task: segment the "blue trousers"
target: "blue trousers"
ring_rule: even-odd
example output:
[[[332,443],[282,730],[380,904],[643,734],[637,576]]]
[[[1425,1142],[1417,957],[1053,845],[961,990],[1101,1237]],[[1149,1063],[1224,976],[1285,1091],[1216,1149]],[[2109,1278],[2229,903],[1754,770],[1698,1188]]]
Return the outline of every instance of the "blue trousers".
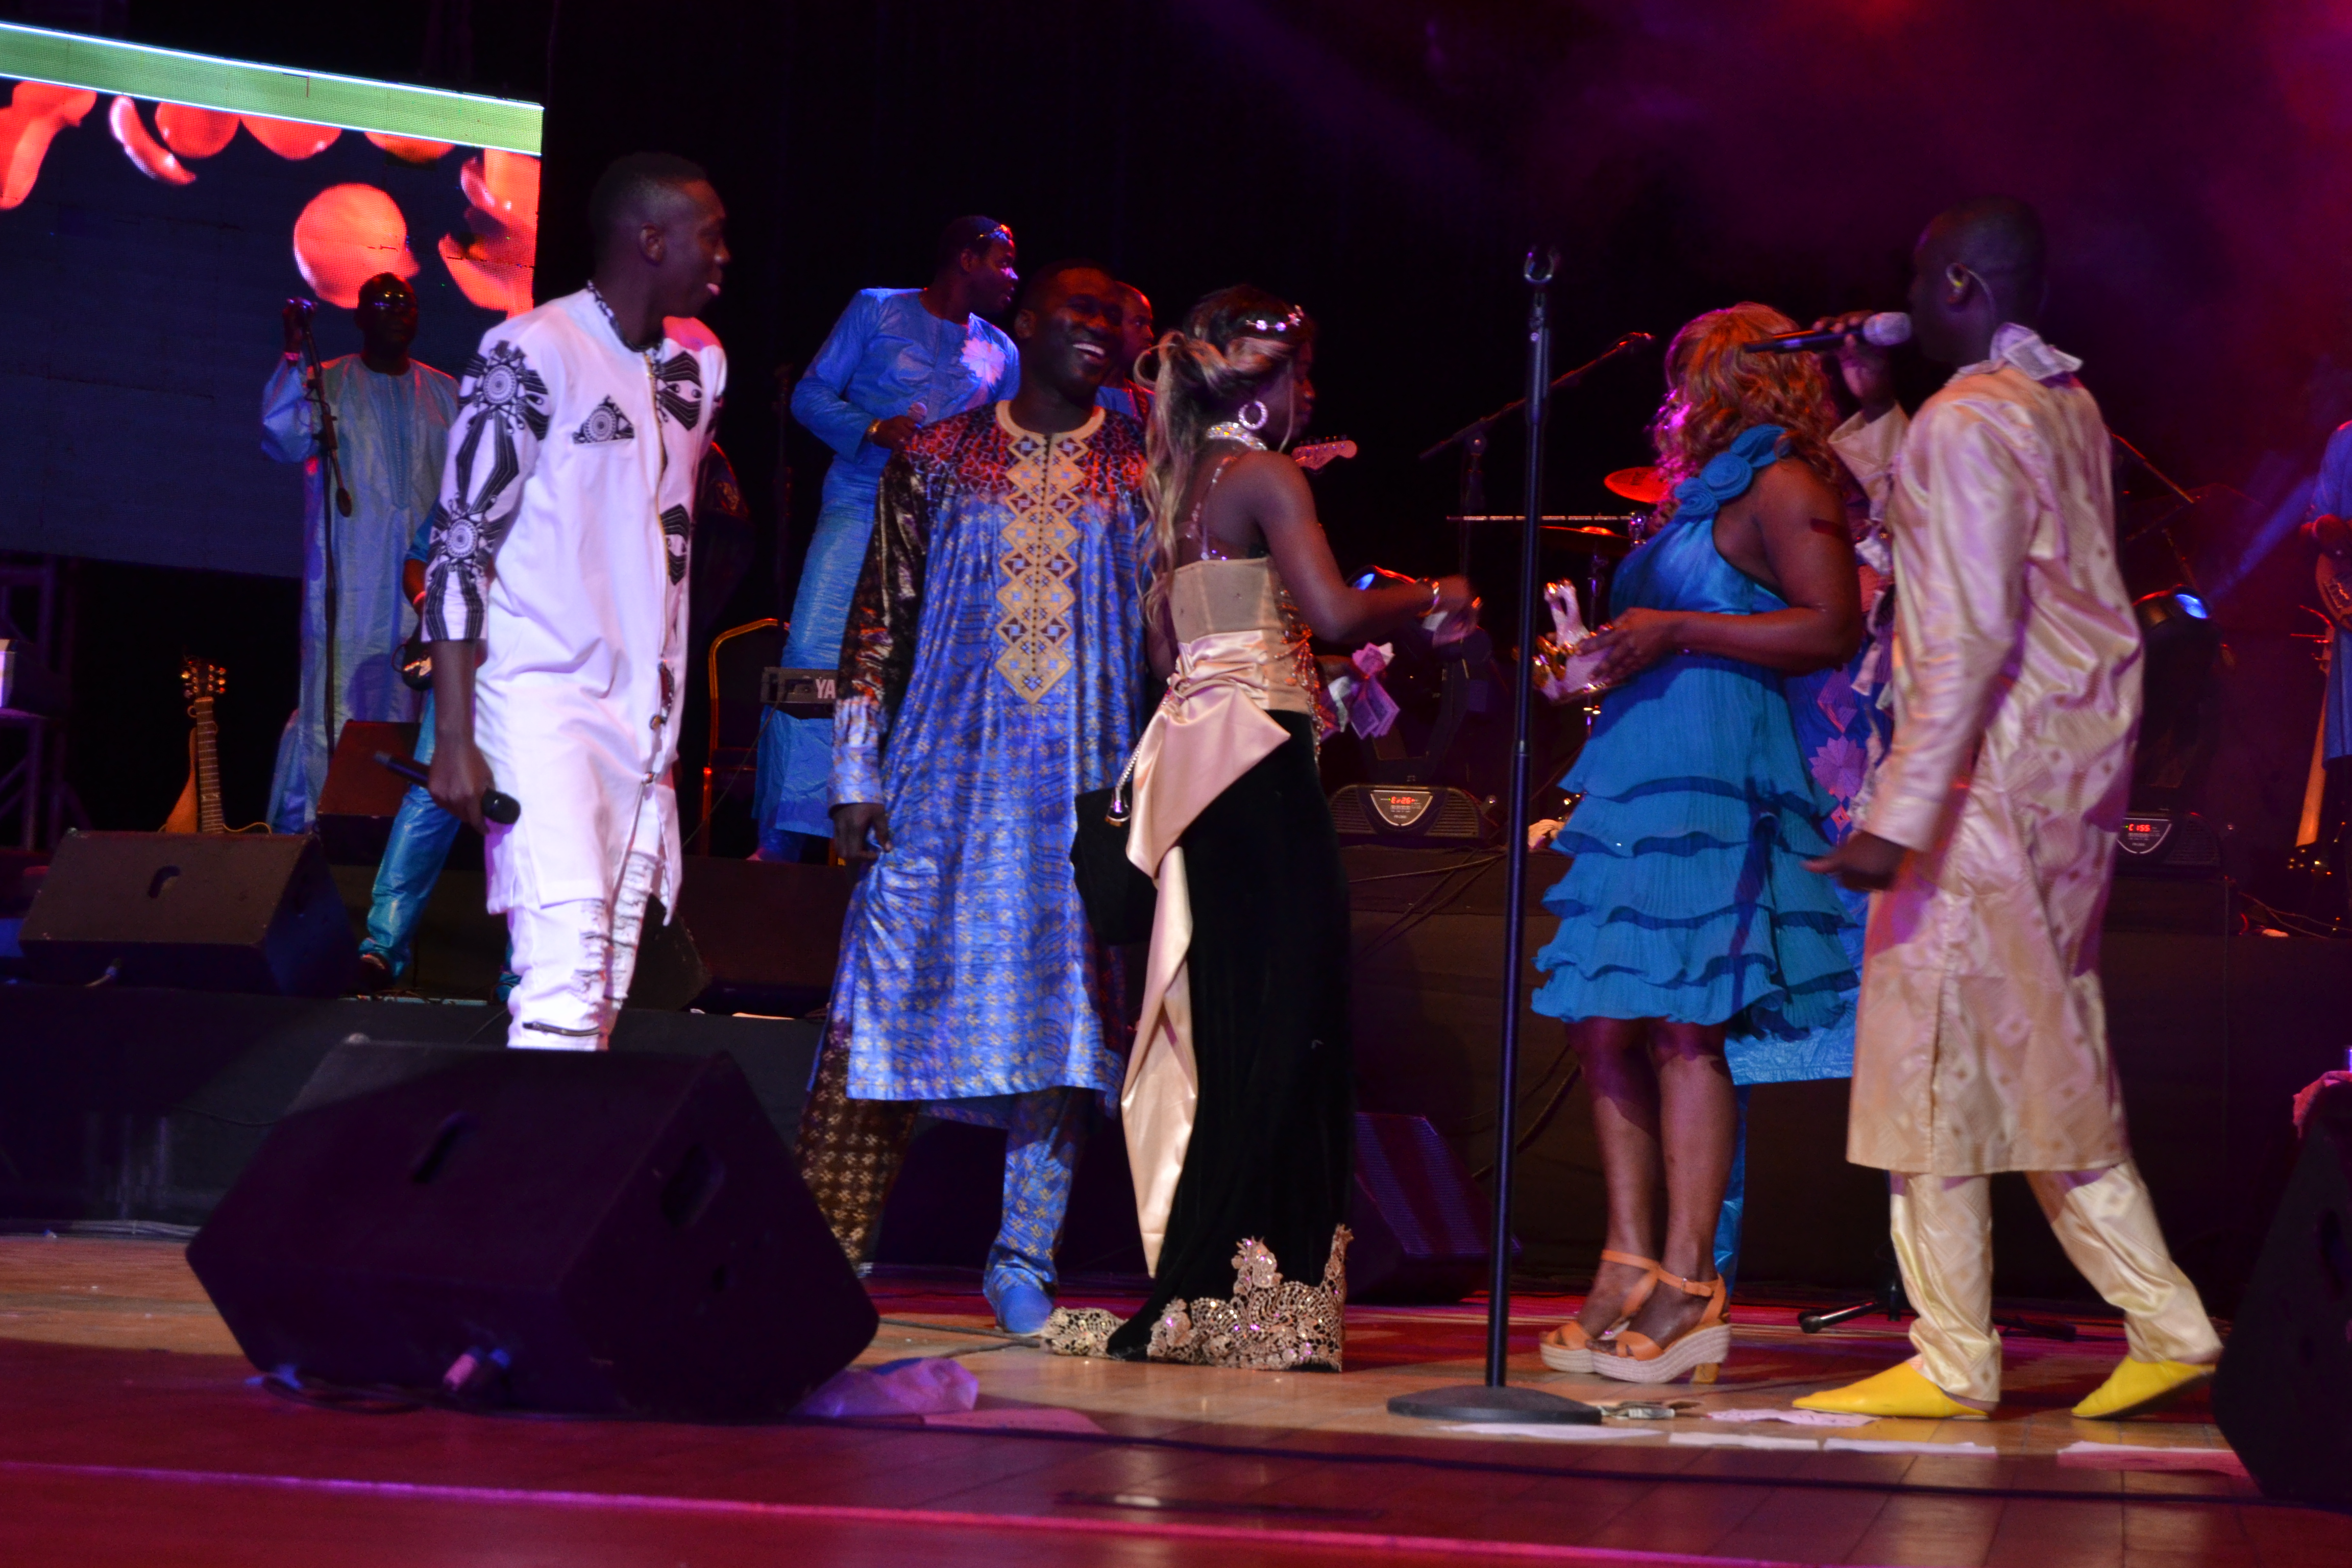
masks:
[[[943,1119],[1003,1126],[1008,1132],[1003,1178],[1000,1228],[988,1255],[983,1279],[984,1289],[1015,1279],[1051,1293],[1057,1279],[1055,1257],[1071,1194],[1079,1138],[1086,1112],[1087,1091],[1057,1087],[984,1101],[934,1102],[928,1109]]]
[[[394,816],[375,883],[362,952],[381,958],[395,979],[404,977],[412,967],[414,934],[463,823],[436,805],[423,785],[412,785],[405,793]],[[435,708],[428,694],[423,710],[415,760],[429,763],[434,749]]]
[[[876,499],[870,490],[829,499],[820,513],[803,569],[782,660],[785,668],[833,668],[838,667],[847,616],[874,525]],[[774,713],[765,724],[760,739],[754,799],[763,856],[786,858],[797,853],[796,835],[831,837],[829,785],[833,730],[830,720],[796,719]]]
[[[1727,1293],[1736,1287],[1744,1210],[1744,1193],[1749,1086],[1742,1085],[1735,1088],[1737,1113],[1734,1147],[1727,1187],[1713,1246],[1714,1261],[1718,1274],[1724,1278]]]
[[[983,1284],[992,1293],[1004,1282],[1018,1279],[1050,1292],[1057,1278],[1054,1256],[1066,1214],[1080,1140],[1087,1124],[1089,1091],[1061,1086],[1018,1094],[925,1103],[854,1100],[846,1096],[849,1048],[843,1025],[834,1024],[817,1058],[803,1113],[796,1159],[800,1173],[847,1255],[859,1263],[869,1258],[887,1200],[901,1166],[918,1112],[927,1110],[941,1119],[1006,1129],[1000,1228],[988,1255]]]
[[[361,952],[381,958],[395,980],[405,977],[414,963],[414,935],[463,822],[436,805],[424,785],[411,785],[395,812],[375,883]],[[428,693],[423,710],[415,760],[429,763],[434,751],[435,707]],[[502,1002],[517,980],[510,968],[499,977],[499,994]]]

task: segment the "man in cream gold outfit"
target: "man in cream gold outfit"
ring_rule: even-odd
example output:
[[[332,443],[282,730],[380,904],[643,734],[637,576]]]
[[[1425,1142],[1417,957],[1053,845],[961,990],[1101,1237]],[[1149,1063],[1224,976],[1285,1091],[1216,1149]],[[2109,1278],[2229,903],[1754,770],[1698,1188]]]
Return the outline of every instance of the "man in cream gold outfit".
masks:
[[[1916,249],[1911,300],[1916,336],[1928,357],[1961,366],[1910,422],[1894,404],[1883,355],[1850,336],[1843,368],[1864,405],[1835,444],[1884,510],[1896,563],[1895,732],[1854,835],[1813,867],[1878,892],[1868,925],[1849,1132],[1849,1159],[1889,1171],[1893,1240],[1916,1320],[1911,1360],[1863,1382],[1797,1401],[1807,1408],[1931,1419],[1984,1415],[1999,1402],[2001,1352],[1991,1325],[1990,1173],[2021,1170],[2074,1264],[2126,1319],[2130,1356],[2074,1414],[2089,1419],[2136,1415],[2210,1378],[2221,1347],[2193,1286],[2172,1261],[2129,1150],[2097,973],[2097,943],[2141,710],[2142,643],[2117,565],[2107,434],[2095,399],[2073,375],[2080,363],[2045,344],[2034,331],[2044,294],[2040,220],[2022,202],[1990,198],[1951,209],[1931,223]]]

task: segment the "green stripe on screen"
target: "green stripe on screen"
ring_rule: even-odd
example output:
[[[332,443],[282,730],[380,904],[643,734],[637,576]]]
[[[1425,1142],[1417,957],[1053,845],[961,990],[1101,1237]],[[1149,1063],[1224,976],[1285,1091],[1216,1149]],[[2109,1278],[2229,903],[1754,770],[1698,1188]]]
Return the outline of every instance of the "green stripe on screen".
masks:
[[[242,114],[247,113],[393,135],[539,154],[542,109],[530,103],[272,67],[0,23],[0,75]]]

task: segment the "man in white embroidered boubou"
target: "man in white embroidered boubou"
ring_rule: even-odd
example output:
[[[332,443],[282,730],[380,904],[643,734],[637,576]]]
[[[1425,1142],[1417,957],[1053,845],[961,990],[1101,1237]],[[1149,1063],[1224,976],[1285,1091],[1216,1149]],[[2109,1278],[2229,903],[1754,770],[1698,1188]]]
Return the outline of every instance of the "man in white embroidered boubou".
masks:
[[[1007,1129],[1002,1222],[983,1275],[983,1291],[1008,1332],[1034,1333],[1052,1310],[1055,1257],[1090,1092],[1116,1094],[1122,1058],[1115,968],[1088,929],[1070,862],[1077,794],[1111,784],[1131,741],[1142,677],[1143,438],[1132,420],[1095,405],[1121,328],[1118,285],[1098,266],[1063,262],[1033,274],[1013,317],[1021,375],[1016,395],[910,433],[884,469],[875,521],[843,640],[831,783],[836,848],[865,869],[851,898],[819,1075],[803,1120],[800,1168],[847,1251],[862,1261],[917,1112]]]
[[[489,910],[507,913],[517,986],[509,997],[511,1046],[602,1049],[629,984],[649,897],[675,910],[681,865],[672,769],[688,645],[688,552],[698,475],[725,385],[726,356],[714,337],[691,319],[717,295],[728,260],[724,208],[701,170],[683,159],[642,153],[616,161],[598,181],[590,205],[598,252],[591,285],[493,328],[464,371],[428,567],[423,618],[432,648],[436,735],[428,784],[434,801],[485,833]],[[519,823],[484,825],[482,797],[495,786],[522,803]]]

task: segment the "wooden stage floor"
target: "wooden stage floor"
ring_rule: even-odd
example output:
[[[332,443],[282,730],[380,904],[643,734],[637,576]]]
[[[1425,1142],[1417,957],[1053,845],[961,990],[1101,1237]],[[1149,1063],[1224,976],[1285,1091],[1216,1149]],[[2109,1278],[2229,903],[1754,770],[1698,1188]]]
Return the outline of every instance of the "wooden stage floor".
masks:
[[[2074,1422],[2065,1411],[2123,1352],[2119,1324],[2085,1321],[2077,1343],[2011,1338],[2007,1405],[1992,1423],[1883,1423],[1841,1430],[1686,1417],[1603,1428],[1599,1441],[1434,1430],[1384,1413],[1391,1393],[1478,1378],[1484,1327],[1481,1308],[1350,1308],[1347,1374],[1272,1374],[1061,1360],[995,1336],[970,1276],[884,1271],[871,1284],[886,1323],[865,1360],[956,1354],[979,1378],[981,1408],[925,1422],[787,1423],[754,1427],[528,1420],[424,1411],[369,1415],[308,1408],[261,1391],[173,1243],[0,1237],[0,1563],[538,1565],[909,1564],[1413,1564],[1437,1562],[2021,1564],[2027,1568],[2317,1568],[2352,1561],[2352,1518],[2259,1499],[2198,1402],[2150,1421]],[[1784,1408],[1793,1395],[1879,1368],[1906,1353],[1898,1328],[1876,1322],[1807,1338],[1786,1305],[1738,1308],[1738,1340],[1722,1383],[1696,1394],[1706,1409]],[[1602,1403],[1637,1392],[1606,1381],[1550,1379],[1532,1352],[1535,1335],[1575,1304],[1557,1296],[1520,1300],[1514,1376]]]

